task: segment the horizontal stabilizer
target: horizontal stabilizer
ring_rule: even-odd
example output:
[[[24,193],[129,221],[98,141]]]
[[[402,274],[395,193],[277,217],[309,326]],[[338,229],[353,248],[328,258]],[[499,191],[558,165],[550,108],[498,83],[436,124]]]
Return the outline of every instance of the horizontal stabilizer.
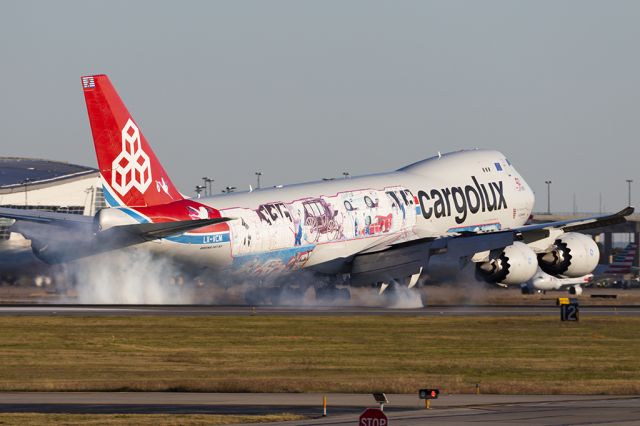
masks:
[[[57,223],[80,224],[93,224],[93,217],[76,214],[63,213],[53,212],[31,209],[0,208],[0,217],[18,220],[23,220],[42,223]]]
[[[119,235],[127,235],[148,240],[160,239],[207,226],[222,223],[233,219],[226,217],[194,220],[175,221],[171,222],[147,223],[117,226],[104,231],[103,234],[107,234],[111,231]]]
[[[60,263],[74,260],[142,243],[148,241],[169,237],[200,228],[232,220],[232,218],[223,217],[204,219],[135,224],[115,226],[103,231],[98,230],[93,217],[61,213],[4,208],[0,208],[0,217],[15,219],[17,223],[11,227],[13,231],[21,233],[32,242],[32,248],[35,254],[42,260],[48,263]]]

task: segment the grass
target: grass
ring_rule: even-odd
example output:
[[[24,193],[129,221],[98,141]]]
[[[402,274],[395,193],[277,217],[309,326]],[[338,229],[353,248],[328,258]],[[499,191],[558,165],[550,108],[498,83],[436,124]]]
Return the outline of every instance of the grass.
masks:
[[[22,426],[33,425],[58,425],[62,424],[71,426],[78,425],[104,425],[111,426],[130,425],[134,424],[140,426],[190,426],[223,425],[243,423],[259,423],[294,420],[302,420],[306,417],[292,414],[258,415],[200,415],[182,414],[160,415],[130,414],[50,414],[28,413],[0,413],[0,425],[18,425]]]
[[[580,323],[560,323],[557,317],[490,317],[314,316],[258,317],[243,317],[0,317],[0,391],[88,391],[92,390],[262,392],[368,392],[375,391],[411,393],[422,387],[437,387],[449,393],[472,393],[479,382],[483,393],[640,394],[640,317],[583,317]]]

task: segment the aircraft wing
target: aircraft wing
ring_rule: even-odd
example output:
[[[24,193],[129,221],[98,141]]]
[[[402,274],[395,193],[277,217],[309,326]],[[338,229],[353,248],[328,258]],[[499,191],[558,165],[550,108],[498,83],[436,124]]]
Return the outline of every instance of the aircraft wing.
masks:
[[[0,217],[14,219],[18,222],[12,226],[12,230],[23,234],[27,238],[32,240],[32,247],[40,257],[51,263],[59,263],[138,244],[144,242],[168,237],[206,226],[233,220],[233,218],[224,217],[205,219],[150,223],[146,223],[115,226],[104,231],[99,231],[95,225],[93,217],[73,214],[5,208],[0,208]],[[49,250],[49,245],[54,245],[56,250]]]
[[[381,276],[385,279],[392,279],[409,276],[417,273],[426,268],[431,256],[444,254],[458,258],[471,257],[475,253],[489,250],[500,249],[510,245],[514,242],[516,235],[512,232],[495,232],[482,234],[468,234],[435,238],[423,238],[391,245],[376,251],[369,250],[357,254],[352,258],[351,281],[366,283],[380,281]]]
[[[514,229],[514,231],[524,234],[541,230],[557,229],[561,229],[566,232],[572,232],[579,231],[601,227],[614,225],[626,222],[626,216],[631,215],[634,211],[634,207],[626,207],[626,208],[614,214],[597,216],[562,221],[542,223],[529,225]]]
[[[475,233],[471,232],[465,232],[439,238],[422,238],[395,244],[387,243],[377,247],[371,247],[364,251],[354,255],[352,261],[352,281],[355,277],[365,282],[375,277],[385,276],[389,278],[394,278],[413,275],[422,269],[426,269],[430,257],[436,255],[447,255],[459,259],[472,257],[474,254],[503,248],[510,245],[515,241],[521,241],[528,244],[549,237],[555,229],[561,233],[577,231],[613,225],[626,222],[626,217],[633,213],[634,207],[628,207],[615,214],[561,221],[528,225],[508,230]]]

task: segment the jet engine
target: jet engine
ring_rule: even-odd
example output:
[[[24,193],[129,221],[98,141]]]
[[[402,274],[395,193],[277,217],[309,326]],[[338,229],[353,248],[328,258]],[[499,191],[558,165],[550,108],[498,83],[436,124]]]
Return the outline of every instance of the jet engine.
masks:
[[[535,275],[538,265],[535,252],[525,244],[521,242],[514,242],[514,244],[505,248],[490,260],[476,264],[476,276],[485,281],[491,283],[498,283],[508,285],[520,284],[529,280]]]
[[[591,273],[597,266],[599,259],[599,250],[597,245],[593,239],[586,235],[577,233],[566,233],[555,241],[553,250],[538,255],[538,259],[541,269],[548,274],[556,276],[563,276],[573,278],[582,276]]]

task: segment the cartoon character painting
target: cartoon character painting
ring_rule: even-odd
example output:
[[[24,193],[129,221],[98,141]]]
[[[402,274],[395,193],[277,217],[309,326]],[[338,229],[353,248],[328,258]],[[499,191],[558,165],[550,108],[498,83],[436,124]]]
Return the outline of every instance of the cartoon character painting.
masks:
[[[383,191],[370,189],[339,193],[335,195],[297,200],[290,202],[276,201],[259,205],[254,209],[237,208],[224,210],[224,215],[238,219],[229,222],[232,235],[232,255],[235,263],[240,263],[245,271],[254,274],[266,274],[272,271],[301,268],[313,254],[315,247],[320,244],[351,239],[364,238],[410,229],[415,225],[416,219],[415,198],[408,189],[394,186]]]

